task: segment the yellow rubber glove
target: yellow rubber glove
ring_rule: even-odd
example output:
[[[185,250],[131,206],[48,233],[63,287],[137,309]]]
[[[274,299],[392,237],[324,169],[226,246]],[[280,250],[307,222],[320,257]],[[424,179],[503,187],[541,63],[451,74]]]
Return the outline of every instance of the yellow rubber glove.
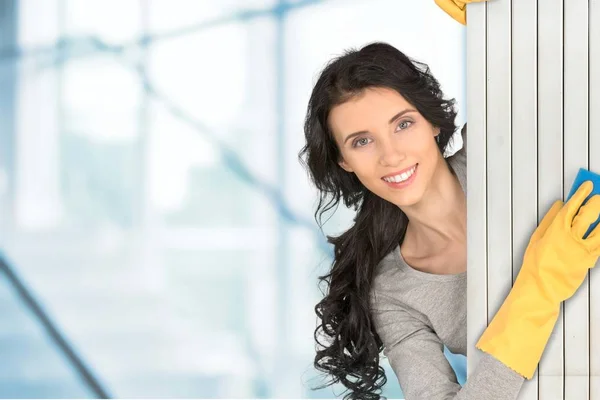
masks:
[[[592,191],[593,185],[591,181],[585,181],[565,205],[559,200],[549,210],[532,236],[525,253],[521,269],[509,294],[499,310],[476,344],[477,348],[491,355],[527,379],[531,379],[539,362],[559,316],[561,302],[571,297],[583,282],[589,269],[594,266],[600,254],[600,225],[595,228],[586,239],[582,239],[588,228],[600,216],[600,195],[593,195],[583,207],[584,201]]]
[[[482,2],[488,0],[435,0],[435,3],[454,19],[464,25],[466,25],[466,4],[476,2]]]

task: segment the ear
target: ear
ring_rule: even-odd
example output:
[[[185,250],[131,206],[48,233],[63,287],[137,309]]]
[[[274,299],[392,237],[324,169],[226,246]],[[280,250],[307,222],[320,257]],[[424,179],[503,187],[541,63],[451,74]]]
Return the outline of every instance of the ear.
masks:
[[[348,172],[353,172],[353,170],[342,158],[338,163],[342,169],[343,169]]]

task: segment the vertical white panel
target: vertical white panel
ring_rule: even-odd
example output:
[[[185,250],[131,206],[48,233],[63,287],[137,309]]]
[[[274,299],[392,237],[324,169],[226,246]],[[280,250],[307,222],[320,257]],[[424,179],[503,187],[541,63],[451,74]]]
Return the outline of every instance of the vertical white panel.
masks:
[[[492,318],[508,291],[506,258],[512,256],[512,278],[518,274],[524,250],[535,224],[545,215],[553,201],[568,194],[577,171],[582,166],[600,174],[600,5],[598,1],[574,0],[567,3],[563,0],[513,0],[512,19],[510,1],[496,0],[488,4],[487,9],[470,7],[469,20],[468,40],[469,90],[469,123],[474,126],[476,122],[486,124],[486,141],[480,137],[470,145],[469,158],[469,201],[469,229],[478,230],[469,233],[469,254],[487,258],[487,290],[470,288],[469,294],[488,303],[488,318]],[[537,377],[525,383],[519,399],[600,399],[600,274],[594,269],[575,295],[565,303],[539,366]],[[471,333],[482,324],[480,315],[471,316],[473,310],[480,312],[481,303],[477,301],[469,304],[469,328]],[[471,277],[476,268],[470,263],[470,279],[484,279],[482,274]],[[477,67],[486,69],[485,83],[477,73]],[[486,155],[476,154],[479,162],[474,166],[474,152],[484,149]],[[487,245],[487,255],[471,247]],[[487,202],[473,196],[486,193]],[[487,20],[487,32],[481,26],[483,20]],[[482,177],[482,164],[488,173]]]
[[[512,284],[512,260],[511,256],[512,240],[511,223],[512,219],[511,210],[511,76],[511,0],[496,0],[488,4],[487,25],[488,23],[487,72],[488,85],[487,94],[487,186],[488,280],[488,320],[492,319],[510,291]]]
[[[588,9],[588,0],[570,0],[564,10],[564,140],[564,197],[568,195],[570,188],[579,168],[588,168]],[[564,369],[565,378],[564,399],[588,399],[588,376],[589,360],[588,337],[588,283],[587,278],[572,298],[564,303],[564,346],[565,350]]]
[[[563,0],[545,0],[538,2],[538,156],[538,200],[539,210],[538,219],[543,218],[553,202],[561,197],[562,192],[563,172],[562,163],[563,151],[562,147],[563,57]],[[563,320],[562,311],[547,345],[538,368],[539,394],[539,399],[556,399],[559,393],[562,398],[563,386]]]
[[[536,0],[521,0],[513,2],[512,52],[512,208],[513,283],[520,270],[525,250],[537,222],[537,75],[537,11]],[[519,398],[525,400],[537,400],[538,396],[537,372],[532,379],[524,383]]]
[[[589,5],[589,158],[590,170],[596,173],[600,173],[600,3],[592,0]],[[590,319],[590,400],[600,400],[600,281],[599,262],[589,274]]]
[[[467,25],[467,123],[468,127],[467,140],[467,189],[467,263],[468,267],[467,288],[468,307],[467,322],[468,355],[467,364],[468,377],[480,361],[481,352],[476,350],[475,345],[488,324],[487,315],[487,256],[486,217],[487,213],[486,190],[486,97],[486,53],[486,25],[487,3],[475,3],[468,6],[469,23]]]

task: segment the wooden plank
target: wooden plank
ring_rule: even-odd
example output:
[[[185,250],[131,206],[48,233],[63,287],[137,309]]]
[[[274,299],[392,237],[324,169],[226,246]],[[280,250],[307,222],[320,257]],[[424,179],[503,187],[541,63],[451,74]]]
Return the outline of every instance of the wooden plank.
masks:
[[[467,289],[467,297],[476,301],[468,301],[467,328],[468,358],[467,356],[467,377],[474,370],[478,363],[482,353],[474,347],[488,323],[487,316],[487,249],[486,226],[487,221],[486,176],[486,129],[487,125],[486,100],[487,96],[486,71],[486,25],[487,3],[474,3],[468,5],[469,22],[467,26],[467,100],[468,107],[467,116],[468,131],[467,136],[467,180],[468,184],[467,197],[467,264],[468,268]]]
[[[564,11],[564,133],[564,178],[563,195],[567,196],[579,168],[588,168],[588,0],[570,0]],[[588,337],[589,330],[588,309],[588,281],[587,278],[574,295],[564,303],[564,399],[588,399],[589,356]]]
[[[563,168],[562,164],[563,150],[562,130],[563,96],[563,0],[545,0],[538,2],[538,153],[538,221],[545,215],[554,201],[561,197],[563,190]],[[563,324],[561,312],[538,367],[539,393],[539,399],[555,399],[558,393],[563,394]]]
[[[512,260],[513,283],[520,270],[525,250],[531,236],[537,224],[538,209],[537,190],[537,180],[538,176],[537,165],[537,13],[537,0],[521,0],[513,3],[512,34],[512,164],[512,245],[513,249]],[[532,379],[524,382],[518,399],[537,400],[538,396],[537,370]]]
[[[488,255],[488,320],[492,319],[510,291],[512,284],[512,235],[511,194],[512,190],[511,173],[511,31],[511,0],[500,0],[488,3],[487,23],[488,27],[487,38],[488,42],[487,53],[487,161],[487,228],[488,240],[487,247]]]
[[[592,0],[589,4],[589,166],[591,171],[600,173],[600,3]],[[600,400],[600,281],[599,262],[589,273],[589,310],[590,330],[589,334],[590,340],[590,400]]]

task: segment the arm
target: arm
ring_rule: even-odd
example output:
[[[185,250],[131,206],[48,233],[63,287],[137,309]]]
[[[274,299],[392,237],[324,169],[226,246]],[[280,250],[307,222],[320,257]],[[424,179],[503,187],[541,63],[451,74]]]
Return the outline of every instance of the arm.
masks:
[[[583,202],[592,191],[592,182],[585,182],[564,207],[560,201],[555,203],[533,234],[525,254],[521,270],[508,296],[500,309],[475,346],[485,353],[463,388],[458,385],[455,375],[444,355],[441,341],[428,325],[405,310],[402,305],[382,294],[376,294],[373,313],[374,326],[385,346],[384,355],[388,356],[391,365],[408,400],[428,398],[433,400],[482,398],[515,399],[525,378],[531,379],[557,319],[561,302],[571,297],[584,280],[589,268],[593,267],[600,255],[600,226],[595,228],[585,240],[581,238],[600,213],[600,196],[594,196],[582,207]],[[466,127],[462,128],[464,148],[451,157],[464,157],[466,163]]]
[[[555,202],[534,232],[525,253],[520,271],[509,294],[476,345],[477,348],[493,356],[525,377],[531,379],[539,362],[559,316],[561,303],[572,297],[585,279],[590,269],[594,267],[600,255],[600,227],[595,227],[587,238],[583,239],[584,234],[600,213],[600,195],[592,196],[587,203],[583,204],[593,190],[592,181],[585,181],[565,205],[560,201]]]
[[[543,219],[531,238],[524,256],[520,272],[506,299],[475,346],[500,361],[527,379],[531,379],[542,355],[559,315],[560,303],[573,295],[587,275],[589,268],[593,267],[600,254],[600,229],[595,229],[586,239],[582,239],[590,224],[595,221],[600,213],[600,196],[594,196],[582,207],[583,201],[589,196],[593,186],[591,182],[585,182],[564,206],[560,201],[556,202]],[[465,125],[462,132],[464,144],[462,149],[451,157],[456,159],[452,166],[466,177],[466,154],[467,138]]]
[[[458,400],[475,399],[515,400],[525,379],[488,354],[484,354],[479,363],[462,388],[458,383],[454,372],[444,354],[442,342],[431,328],[386,297],[377,295],[378,303],[373,313],[375,327],[384,344],[384,354],[388,359],[398,379],[406,400],[442,400],[453,399]]]

